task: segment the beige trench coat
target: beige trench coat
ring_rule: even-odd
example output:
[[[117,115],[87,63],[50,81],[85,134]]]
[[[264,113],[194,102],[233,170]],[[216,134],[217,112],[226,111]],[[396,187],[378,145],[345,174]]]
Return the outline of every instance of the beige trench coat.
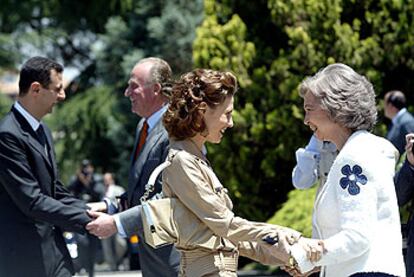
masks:
[[[169,159],[173,163],[163,171],[163,192],[165,196],[174,198],[181,203],[188,212],[195,216],[174,216],[174,223],[180,228],[179,239],[175,244],[177,249],[181,252],[181,276],[227,276],[224,272],[235,271],[239,254],[250,258],[264,264],[279,265],[284,264],[281,260],[271,255],[268,247],[262,238],[269,235],[274,236],[283,231],[299,239],[300,233],[285,227],[269,224],[249,221],[234,215],[232,211],[233,205],[225,189],[213,171],[205,157],[191,140],[171,141],[170,146]],[[210,236],[207,240],[205,235]]]

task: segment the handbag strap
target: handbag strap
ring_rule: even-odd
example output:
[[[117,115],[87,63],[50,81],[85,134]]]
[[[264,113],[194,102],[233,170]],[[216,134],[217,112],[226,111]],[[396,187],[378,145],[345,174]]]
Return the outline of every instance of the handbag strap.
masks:
[[[151,174],[149,178],[148,182],[145,186],[145,191],[141,198],[140,197],[141,203],[147,202],[146,201],[150,200],[149,197],[150,193],[154,191],[155,187],[155,183],[157,179],[159,174],[166,168],[171,165],[171,162],[175,155],[176,154],[173,154],[165,161],[156,167]],[[156,197],[159,198],[163,198],[161,197]]]

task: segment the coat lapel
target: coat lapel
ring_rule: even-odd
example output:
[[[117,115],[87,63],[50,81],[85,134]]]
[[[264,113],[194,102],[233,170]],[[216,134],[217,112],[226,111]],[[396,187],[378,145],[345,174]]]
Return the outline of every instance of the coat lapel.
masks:
[[[54,171],[54,169],[46,153],[44,148],[37,139],[37,135],[36,134],[25,118],[24,118],[13,106],[12,111],[17,121],[20,126],[19,130],[20,129],[23,136],[27,138],[28,143],[32,146],[32,148],[40,154],[43,158],[45,162],[52,171]]]
[[[49,144],[48,157],[51,157],[47,160],[50,162],[53,169],[54,176],[57,177],[57,168],[55,155],[54,148],[53,140],[50,129],[45,125],[44,124],[46,132],[45,130],[48,146]]]
[[[157,144],[162,134],[161,130],[163,127],[162,120],[158,120],[160,121],[155,125],[153,130],[149,134],[146,141],[137,158],[135,162],[133,161],[139,135],[139,132],[137,132],[137,137],[131,161],[132,163],[129,176],[130,176],[129,180],[128,191],[128,200],[131,201],[132,195],[134,193],[136,186],[140,184],[140,180],[143,170],[144,166],[147,161],[152,148]],[[138,124],[142,127],[143,121]]]

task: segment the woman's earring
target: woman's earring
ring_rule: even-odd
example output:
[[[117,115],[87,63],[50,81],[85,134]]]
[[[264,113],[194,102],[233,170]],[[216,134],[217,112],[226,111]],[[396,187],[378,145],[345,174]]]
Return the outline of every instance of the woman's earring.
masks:
[[[207,137],[209,133],[207,127],[205,127],[203,131],[200,133],[202,135],[200,136]]]

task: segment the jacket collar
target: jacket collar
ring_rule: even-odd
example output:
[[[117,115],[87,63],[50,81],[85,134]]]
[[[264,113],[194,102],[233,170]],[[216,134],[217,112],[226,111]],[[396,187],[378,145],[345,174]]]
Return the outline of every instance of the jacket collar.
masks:
[[[44,159],[51,169],[56,170],[54,165],[55,161],[55,157],[54,157],[52,140],[49,134],[48,128],[45,125],[45,133],[47,141],[49,145],[49,154],[52,160],[52,163],[45,151],[45,148],[38,142],[37,135],[34,130],[32,126],[24,116],[13,106],[11,109],[11,113],[12,113],[20,128],[22,135],[26,137],[29,143],[36,151],[42,155]],[[55,171],[55,177],[57,173]]]
[[[392,119],[392,124],[394,125],[398,123],[403,116],[407,111],[407,109],[405,108],[401,109]]]
[[[180,140],[176,140],[170,139],[170,147],[173,149],[180,150],[184,150],[189,153],[195,156],[208,163],[209,165],[209,163],[206,157],[203,153],[191,139]]]
[[[17,100],[13,106],[14,109],[20,113],[29,124],[35,132],[39,127],[40,123],[34,116],[32,116]]]

